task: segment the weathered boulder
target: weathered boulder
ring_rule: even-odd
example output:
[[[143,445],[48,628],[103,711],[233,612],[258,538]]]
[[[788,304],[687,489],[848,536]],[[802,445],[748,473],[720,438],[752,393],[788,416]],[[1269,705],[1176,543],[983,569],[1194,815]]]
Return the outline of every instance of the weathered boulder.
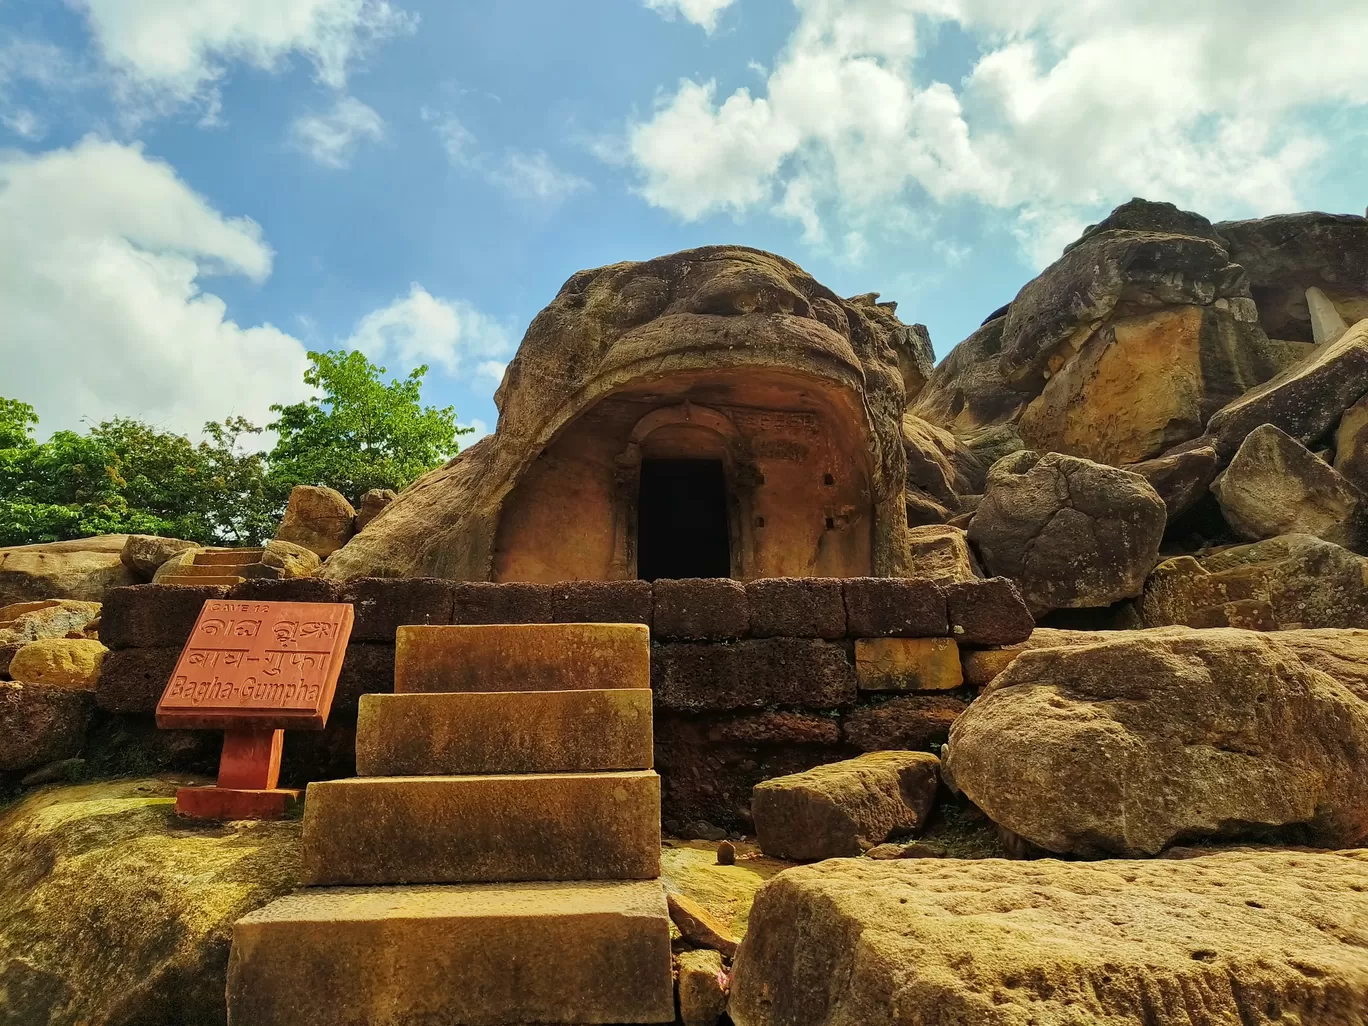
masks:
[[[752,806],[759,846],[767,855],[801,861],[853,856],[895,834],[911,834],[923,826],[934,802],[939,776],[939,758],[924,752],[888,751],[867,754],[850,760],[819,766],[806,772],[764,781],[754,788]]]
[[[1330,847],[1354,846],[1368,837],[1368,706],[1341,682],[1308,665],[1274,635],[1249,631],[1172,629],[1113,633],[1090,645],[1027,650],[993,681],[951,730],[945,768],[947,778],[1000,825],[1043,849],[1060,853],[1151,855],[1181,840],[1276,835]]]
[[[101,613],[102,603],[63,599],[48,599],[0,607],[0,644],[32,641],[44,638],[55,638],[90,634]]]
[[[28,684],[51,684],[80,690],[93,691],[98,680],[100,667],[107,650],[97,639],[73,639],[64,637],[43,639],[25,643],[12,658],[9,667],[9,675],[13,680]]]
[[[1264,424],[1273,424],[1304,444],[1309,444],[1322,437],[1340,421],[1342,414],[1368,393],[1368,318],[1357,323],[1338,340],[1316,348],[1307,357],[1246,393],[1213,415],[1207,425],[1206,431],[1223,459],[1230,459],[1250,432]]]
[[[321,559],[325,559],[346,544],[355,532],[354,522],[356,511],[342,494],[333,489],[320,486],[297,485],[291,491],[285,514],[275,536],[279,540],[297,544],[317,554]]]
[[[1360,627],[1368,624],[1368,559],[1310,535],[1286,535],[1247,545],[1226,548],[1201,557],[1179,556],[1162,562],[1148,578],[1138,609],[1143,626],[1238,627],[1263,630]]]
[[[879,574],[899,574],[904,560],[906,457],[900,432],[911,366],[920,343],[896,318],[890,306],[864,296],[846,301],[821,285],[788,260],[744,247],[717,246],[577,272],[532,322],[496,393],[499,429],[405,489],[383,514],[328,561],[323,574],[330,578],[432,576],[489,581],[494,575],[495,542],[507,500],[555,438],[593,407],[630,387],[692,381],[705,372],[718,382],[736,382],[751,374],[802,379],[805,388],[832,395],[852,415],[874,512],[873,571]]]
[[[7,1022],[61,1026],[129,1026],[134,1023],[209,1026],[226,1022],[224,991],[233,922],[296,886],[299,823],[288,821],[193,825],[174,816],[175,781],[143,778],[41,790],[0,814],[0,981],[0,1014]]]
[[[1249,540],[1260,540],[1281,535],[1304,533],[1359,551],[1368,540],[1368,497],[1334,469],[1285,432],[1270,423],[1257,428],[1246,437],[1231,462],[1211,485],[1225,518],[1237,535]]]
[[[1091,644],[1106,637],[1097,631],[1081,630],[1070,630],[1036,627],[1025,641],[999,647],[964,651],[962,661],[965,684],[978,688],[984,687],[1010,666],[1021,653],[1039,648],[1064,647]]]
[[[1156,563],[1166,520],[1166,504],[1142,476],[1066,455],[1023,451],[1001,459],[989,472],[985,496],[970,522],[969,537],[978,549],[990,574],[1014,579],[1034,616],[1054,609],[1104,606],[1141,593],[1146,576]]]
[[[49,598],[60,598],[99,602],[109,588],[139,583],[140,579],[120,559],[128,535],[105,535],[69,541],[0,548],[0,606]]]
[[[1220,461],[1214,445],[1195,445],[1128,466],[1124,468],[1145,478],[1164,501],[1170,523],[1191,509],[1208,494],[1209,486],[1220,469]]]
[[[398,493],[392,489],[369,489],[362,495],[355,518],[354,525],[355,532],[359,533],[396,498]]]
[[[985,437],[985,431],[1015,423],[1033,395],[1008,386],[998,366],[1006,317],[1005,313],[987,321],[976,331],[956,346],[935,369],[910,411],[920,419],[953,431],[958,438],[966,440],[972,450],[980,447],[973,439]]]
[[[1218,223],[1215,227],[1233,259],[1246,270],[1259,311],[1260,321],[1270,338],[1311,342],[1313,337],[1306,295],[1308,288],[1318,288],[1335,304],[1344,320],[1351,323],[1368,317],[1368,220],[1361,216],[1303,212],[1244,221]]]
[[[0,772],[21,771],[75,756],[80,752],[93,699],[87,692],[56,684],[0,682]]]
[[[949,510],[958,512],[963,496],[982,493],[987,469],[978,456],[958,442],[954,435],[909,413],[901,419],[902,438],[907,458],[907,477],[909,493],[918,490]]]
[[[1368,857],[1363,853],[1237,852],[1186,859],[1091,862],[976,860],[843,860],[792,869],[768,883],[757,893],[748,933],[734,966],[729,1011],[735,1026],[905,1026],[912,1023],[960,1023],[978,1026],[1085,1026],[1301,1023],[1323,1026],[1358,1026],[1368,1001],[1368,961],[1362,953],[1363,924],[1368,915]]]
[[[1360,489],[1368,491],[1368,396],[1361,399],[1346,411],[1341,418],[1334,437],[1334,468]]]
[[[685,1026],[715,1026],[727,1009],[727,974],[724,968],[721,954],[711,950],[683,951],[678,957],[678,1001],[680,1018]]]
[[[686,942],[698,947],[711,949],[730,958],[735,955],[739,941],[723,923],[718,919],[700,902],[685,894],[667,891],[666,896],[670,918]],[[729,840],[720,844],[732,844]]]
[[[913,575],[948,582],[962,582],[979,580],[982,576],[968,540],[968,535],[963,529],[941,524],[910,527],[907,532],[908,544],[908,563]]]
[[[301,545],[277,538],[268,541],[264,547],[261,558],[262,564],[275,570],[279,579],[290,579],[316,576],[321,566],[322,561],[317,553]]]
[[[124,565],[137,575],[141,582],[150,582],[158,569],[169,559],[188,550],[196,548],[196,542],[150,535],[129,535],[119,556]]]

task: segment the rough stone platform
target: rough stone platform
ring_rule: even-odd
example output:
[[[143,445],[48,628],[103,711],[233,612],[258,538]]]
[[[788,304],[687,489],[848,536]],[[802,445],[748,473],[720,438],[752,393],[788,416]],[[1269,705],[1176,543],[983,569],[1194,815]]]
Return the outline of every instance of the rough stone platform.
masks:
[[[657,881],[329,889],[294,894],[242,919],[235,925],[228,988],[231,1026],[413,1026],[442,1023],[494,1026],[506,1023],[645,1023],[673,1021],[669,919],[663,890]]]

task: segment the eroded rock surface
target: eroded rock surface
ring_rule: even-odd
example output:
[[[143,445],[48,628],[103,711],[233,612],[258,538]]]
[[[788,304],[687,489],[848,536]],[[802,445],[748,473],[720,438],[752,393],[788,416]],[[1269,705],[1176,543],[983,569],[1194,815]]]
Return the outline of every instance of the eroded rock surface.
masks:
[[[1352,847],[1368,837],[1368,706],[1351,688],[1304,661],[1274,633],[1174,628],[1159,631],[1112,632],[1087,645],[1027,650],[990,683],[951,730],[945,769],[948,778],[1000,825],[1047,851],[1084,854],[1152,855],[1183,839],[1276,836],[1329,847]]]
[[[314,552],[320,559],[325,559],[346,544],[354,533],[356,512],[347,499],[334,489],[316,486],[300,485],[292,489],[285,514],[276,534],[277,540],[293,543]]]
[[[121,561],[121,552],[128,539],[128,535],[105,535],[69,541],[0,548],[0,606],[49,598],[61,598],[98,603],[109,588],[139,583],[140,578]]]
[[[904,1026],[909,1023],[972,1023],[978,1026],[1111,1026],[1297,1022],[1319,1026],[1358,1026],[1368,1003],[1368,960],[1363,949],[1368,918],[1368,857],[1365,853],[1231,852],[1190,859],[1083,863],[937,860],[840,860],[789,870],[760,889],[734,970],[729,1011],[735,1026]]]

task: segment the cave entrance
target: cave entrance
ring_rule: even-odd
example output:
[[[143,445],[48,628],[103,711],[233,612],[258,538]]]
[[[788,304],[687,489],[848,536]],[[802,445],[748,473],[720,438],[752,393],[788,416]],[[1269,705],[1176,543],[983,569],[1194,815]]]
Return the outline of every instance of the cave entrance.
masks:
[[[732,572],[724,470],[722,460],[692,459],[642,459],[638,508],[638,577],[643,580],[691,578],[728,578]]]

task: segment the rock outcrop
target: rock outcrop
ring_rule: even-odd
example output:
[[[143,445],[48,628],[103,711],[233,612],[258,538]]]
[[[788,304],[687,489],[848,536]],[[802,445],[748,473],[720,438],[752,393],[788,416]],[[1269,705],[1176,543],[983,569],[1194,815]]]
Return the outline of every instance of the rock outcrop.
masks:
[[[1368,838],[1368,705],[1350,688],[1307,663],[1273,634],[1244,631],[1176,629],[1111,633],[1088,645],[1024,651],[951,728],[945,775],[998,824],[1049,852],[1085,854],[1152,855],[1182,840],[1276,836],[1328,847],[1351,847]]]
[[[356,511],[347,499],[334,489],[318,486],[299,485],[292,488],[284,517],[276,533],[276,539],[306,548],[324,559],[345,545],[355,532]]]
[[[1368,858],[1364,853],[1240,852],[1186,859],[1084,863],[939,860],[840,860],[789,870],[759,890],[733,973],[729,1012],[736,1026],[839,1024],[899,1026],[910,1023],[972,1023],[976,1026],[1050,1026],[1298,1022],[1320,1026],[1357,1026],[1368,1003],[1368,963],[1362,951],[1363,924],[1368,914]]]
[[[120,553],[121,561],[143,582],[150,582],[158,569],[171,558],[197,547],[195,542],[149,535],[129,535]]]
[[[990,574],[1014,579],[1034,616],[1059,608],[1100,607],[1140,594],[1146,577],[1157,561],[1167,514],[1164,502],[1142,476],[1061,454],[1023,451],[1001,459],[989,472],[985,496],[969,524],[969,538],[978,548]]]
[[[1237,627],[1262,630],[1283,630],[1301,628],[1352,628],[1368,624],[1368,560],[1335,544],[1311,536],[1293,534],[1224,549],[1202,556],[1178,556],[1161,563],[1148,578],[1138,609],[1142,626]]]
[[[99,602],[110,588],[140,583],[140,578],[121,561],[121,552],[128,539],[128,535],[104,535],[68,541],[0,548],[0,607],[15,603],[54,598]]]
[[[1270,423],[1257,428],[1246,437],[1228,466],[1211,485],[1226,520],[1238,536],[1251,541],[1289,534],[1311,535],[1361,552],[1368,541],[1368,497],[1333,468],[1285,432]]]

